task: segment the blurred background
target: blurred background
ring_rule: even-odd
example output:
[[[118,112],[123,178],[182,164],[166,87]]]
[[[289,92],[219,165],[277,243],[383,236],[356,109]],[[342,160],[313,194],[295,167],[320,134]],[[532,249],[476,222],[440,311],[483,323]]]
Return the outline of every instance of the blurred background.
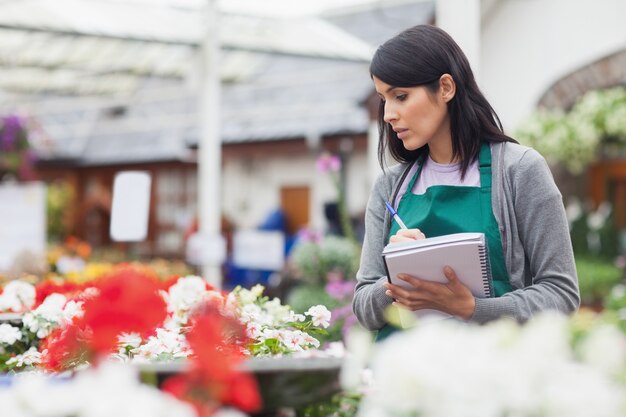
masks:
[[[369,60],[376,47],[405,28],[426,22],[446,29],[467,53],[480,85],[510,135],[540,151],[548,159],[568,211],[584,302],[597,307],[624,277],[626,233],[626,3],[616,0],[359,0],[336,2],[153,0],[1,0],[0,5],[0,280],[20,278],[39,280],[54,274],[78,280],[91,279],[119,262],[140,262],[163,275],[201,273],[225,289],[262,283],[293,304],[315,304],[325,296],[338,306],[349,304],[363,233],[363,217],[372,183],[380,171],[376,157],[378,137],[375,121],[378,101],[368,73]],[[110,233],[115,175],[128,171],[148,172],[151,179],[145,240],[114,241]]]

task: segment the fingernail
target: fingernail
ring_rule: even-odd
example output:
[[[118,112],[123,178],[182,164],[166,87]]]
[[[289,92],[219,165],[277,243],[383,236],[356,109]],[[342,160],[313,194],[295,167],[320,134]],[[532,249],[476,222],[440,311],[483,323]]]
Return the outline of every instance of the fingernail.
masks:
[[[405,280],[406,278],[406,274],[400,273],[402,274],[398,274],[397,277],[400,279]]]
[[[447,273],[451,273],[452,271],[451,267],[446,265],[445,267],[444,265],[444,272]]]
[[[386,295],[391,296],[391,291],[387,290],[385,293]]]

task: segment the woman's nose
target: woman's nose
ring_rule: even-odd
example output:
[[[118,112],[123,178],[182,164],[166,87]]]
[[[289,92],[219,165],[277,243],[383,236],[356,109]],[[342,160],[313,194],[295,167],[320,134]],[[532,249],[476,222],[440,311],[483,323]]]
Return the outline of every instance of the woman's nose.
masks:
[[[395,120],[397,120],[398,114],[397,116],[397,112],[393,109],[393,106],[391,106],[386,102],[384,108],[384,115],[383,119],[386,123],[390,123]]]

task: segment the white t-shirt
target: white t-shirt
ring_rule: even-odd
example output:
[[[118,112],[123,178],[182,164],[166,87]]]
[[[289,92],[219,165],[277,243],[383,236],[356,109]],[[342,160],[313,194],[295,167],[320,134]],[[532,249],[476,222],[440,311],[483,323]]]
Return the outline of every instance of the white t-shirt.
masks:
[[[416,181],[411,192],[414,194],[424,194],[429,186],[438,185],[465,186],[480,187],[480,174],[479,170],[478,159],[468,166],[465,177],[461,181],[461,163],[447,164],[440,164],[432,160],[429,155],[426,159],[420,175]]]

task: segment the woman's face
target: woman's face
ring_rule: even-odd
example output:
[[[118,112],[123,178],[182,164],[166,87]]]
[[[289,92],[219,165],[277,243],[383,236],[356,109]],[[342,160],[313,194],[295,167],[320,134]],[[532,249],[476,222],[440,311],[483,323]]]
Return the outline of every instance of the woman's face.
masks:
[[[396,87],[385,83],[374,76],[373,79],[376,91],[384,103],[384,121],[390,125],[407,150],[416,150],[427,144],[431,146],[451,146],[451,132],[446,101],[440,93],[441,88],[435,93],[430,93],[426,86],[406,87]]]

